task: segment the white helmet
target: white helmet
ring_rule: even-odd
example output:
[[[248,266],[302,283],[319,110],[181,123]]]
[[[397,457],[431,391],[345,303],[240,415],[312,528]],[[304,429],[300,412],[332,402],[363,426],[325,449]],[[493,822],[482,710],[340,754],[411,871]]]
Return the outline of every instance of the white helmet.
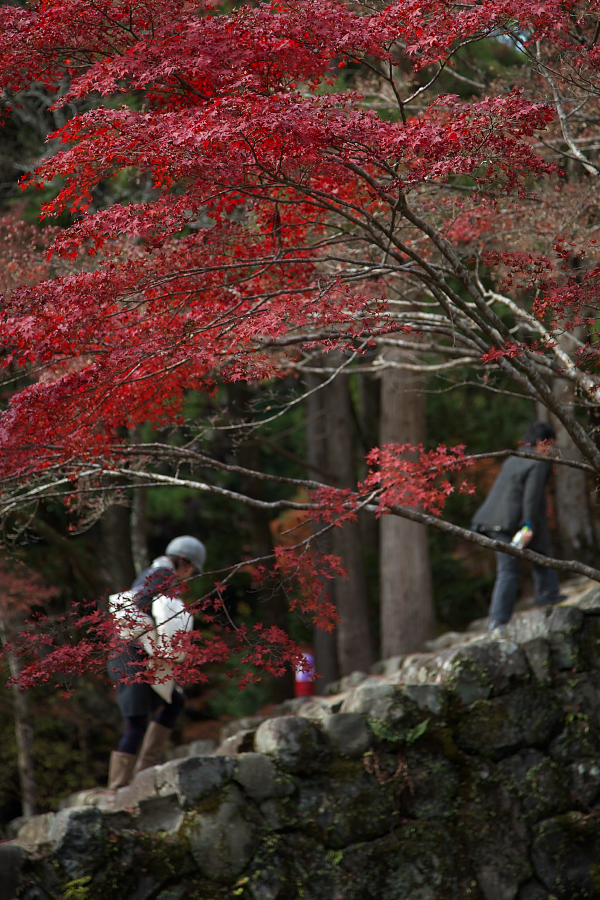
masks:
[[[173,556],[183,558],[190,561],[199,572],[202,572],[206,558],[206,549],[203,543],[195,537],[189,536],[181,536],[173,539],[168,545],[165,551],[166,556]]]

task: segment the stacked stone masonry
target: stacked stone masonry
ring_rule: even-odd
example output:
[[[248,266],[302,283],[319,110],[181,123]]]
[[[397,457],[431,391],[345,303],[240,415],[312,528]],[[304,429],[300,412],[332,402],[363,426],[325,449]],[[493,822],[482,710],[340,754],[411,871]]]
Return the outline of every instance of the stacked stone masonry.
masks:
[[[253,717],[228,724],[218,748],[206,742],[179,749],[168,763],[139,773],[132,784],[114,794],[100,791],[75,794],[63,810],[15,822],[16,839],[0,844],[0,900],[289,900],[600,900],[600,587],[583,590],[581,582],[566,604],[516,615],[503,641],[473,631],[460,635],[446,635],[431,644],[430,652],[384,661],[375,674],[355,673],[333,687],[333,695],[285,703],[269,718]]]

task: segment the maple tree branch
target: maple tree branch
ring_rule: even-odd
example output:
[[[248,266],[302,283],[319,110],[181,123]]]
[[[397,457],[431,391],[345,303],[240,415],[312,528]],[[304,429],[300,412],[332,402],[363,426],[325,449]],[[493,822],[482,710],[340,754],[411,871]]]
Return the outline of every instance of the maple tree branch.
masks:
[[[600,169],[589,160],[579,149],[573,141],[571,137],[566,115],[563,107],[561,98],[555,81],[549,70],[541,61],[541,50],[540,43],[538,40],[537,45],[537,56],[539,65],[545,79],[551,87],[562,131],[563,137],[569,148],[573,156],[581,163],[588,174],[592,175],[597,177],[600,173]]]
[[[221,462],[191,449],[153,443],[151,444],[141,444],[123,447],[118,445],[114,448],[117,453],[132,456],[142,456],[150,459],[173,458],[185,459],[206,467],[243,475],[254,480],[262,480],[302,487],[322,487],[320,482],[290,478],[248,469],[240,466]],[[274,447],[273,442],[255,435],[255,439]],[[293,456],[297,462],[301,458]],[[303,460],[302,465],[307,465]]]
[[[490,538],[482,534],[458,526],[437,517],[404,507],[393,505],[388,508],[391,514],[425,525],[431,526],[439,530],[491,550],[509,555],[535,563],[539,565],[559,571],[579,574],[600,582],[600,570],[574,560],[560,560],[545,556],[530,550],[521,550],[507,543]]]

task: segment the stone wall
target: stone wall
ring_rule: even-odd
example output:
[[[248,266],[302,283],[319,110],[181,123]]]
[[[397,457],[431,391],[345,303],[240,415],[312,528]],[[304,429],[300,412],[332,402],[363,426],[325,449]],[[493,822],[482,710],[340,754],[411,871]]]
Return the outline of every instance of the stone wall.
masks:
[[[74,796],[65,810],[19,822],[16,840],[0,844],[0,900],[225,900],[537,900],[600,899],[600,590],[595,588],[563,605],[520,614],[509,626],[507,640],[494,640],[476,633],[442,637],[429,653],[385,661],[375,676],[357,672],[336,686],[333,696],[286,703],[269,719],[256,717],[229,724],[216,749],[193,746],[162,766],[140,773],[132,784],[116,793],[86,792]]]

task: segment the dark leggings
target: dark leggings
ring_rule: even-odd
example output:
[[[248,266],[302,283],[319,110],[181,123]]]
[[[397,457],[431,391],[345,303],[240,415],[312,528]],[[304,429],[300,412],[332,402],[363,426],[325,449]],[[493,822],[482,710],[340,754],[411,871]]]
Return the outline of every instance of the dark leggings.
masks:
[[[148,722],[148,714],[135,716],[129,716],[125,718],[125,732],[118,745],[118,751],[132,755],[137,754],[144,738]],[[184,705],[183,694],[174,690],[171,704],[166,704],[162,706],[154,721],[162,726],[171,729],[175,726],[176,720]]]

